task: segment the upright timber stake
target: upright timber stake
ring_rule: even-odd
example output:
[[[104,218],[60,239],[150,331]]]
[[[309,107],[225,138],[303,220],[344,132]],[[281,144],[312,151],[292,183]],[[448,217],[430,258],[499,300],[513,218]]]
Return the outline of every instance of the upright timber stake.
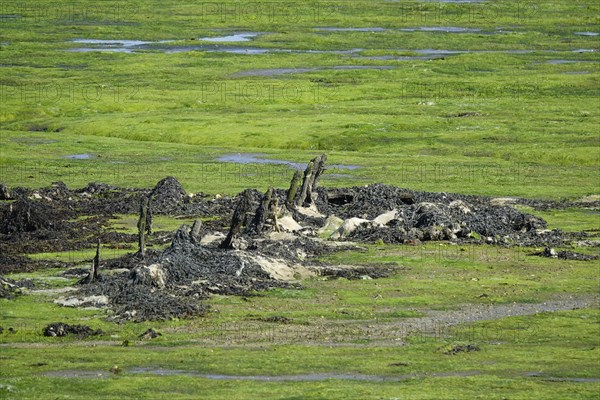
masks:
[[[252,223],[251,227],[255,234],[259,234],[261,233],[266,222],[269,217],[269,213],[271,209],[271,203],[274,196],[273,187],[269,187],[267,191],[263,196]]]
[[[99,275],[98,271],[100,262],[100,248],[101,242],[98,238],[96,252],[95,256],[92,261],[92,265],[88,275],[80,280],[79,283],[88,284],[97,281]]]
[[[280,229],[278,224],[279,202],[278,196],[274,196],[269,204],[269,216],[271,217],[274,228],[276,232],[280,232]]]
[[[92,269],[91,278],[92,282],[96,281],[98,278],[98,274],[100,262],[100,252],[101,242],[98,238],[96,252],[94,259],[93,258]]]
[[[138,228],[138,242],[139,248],[138,253],[141,257],[145,257],[145,238],[147,218],[148,206],[149,201],[147,197],[143,197],[141,201],[140,208],[140,214],[137,226]]]
[[[299,196],[296,197],[295,202],[295,206],[310,206],[313,201],[312,194],[316,189],[320,175],[325,171],[324,165],[326,161],[327,157],[324,153],[320,156],[316,157],[310,161],[305,170],[301,190]]]
[[[286,201],[286,207],[291,210],[295,204],[295,199],[302,180],[302,173],[300,170],[296,170],[292,179],[290,183],[290,186],[287,192]]]
[[[233,249],[233,241],[237,235],[241,232],[243,227],[245,226],[248,214],[251,210],[251,200],[250,196],[251,190],[247,189],[241,193],[240,198],[235,208],[229,232],[227,236],[220,245],[221,248],[228,249]]]
[[[152,203],[149,200],[148,205],[146,217],[146,232],[148,235],[152,235],[153,225]]]
[[[195,220],[192,226],[190,233],[190,237],[192,241],[192,242],[197,243],[200,241],[200,230],[202,226],[202,221],[198,219],[196,220]]]

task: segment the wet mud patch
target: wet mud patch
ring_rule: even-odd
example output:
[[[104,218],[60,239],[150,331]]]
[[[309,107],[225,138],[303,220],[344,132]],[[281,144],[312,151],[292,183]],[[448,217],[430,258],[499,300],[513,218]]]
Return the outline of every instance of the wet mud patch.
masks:
[[[214,380],[254,381],[261,382],[314,382],[332,380],[344,380],[374,382],[396,382],[418,378],[441,377],[451,377],[453,376],[462,377],[478,375],[482,372],[476,371],[438,372],[433,372],[425,374],[421,373],[407,374],[396,376],[371,375],[354,373],[315,373],[288,375],[237,375],[215,374],[205,374],[194,371],[177,370],[160,368],[137,367],[128,370],[129,373],[140,374],[146,374],[164,376],[191,376]]]
[[[53,378],[60,378],[75,379],[79,378],[88,379],[105,379],[110,377],[113,375],[109,371],[93,370],[63,370],[59,371],[51,371],[41,374],[46,377]]]
[[[341,66],[325,67],[297,68],[282,68],[260,69],[241,71],[230,76],[233,77],[265,77],[282,75],[308,73],[319,71],[353,70],[387,70],[396,68],[391,66],[377,66],[339,65]]]
[[[17,138],[12,138],[10,139],[11,141],[31,146],[35,146],[39,145],[57,143],[58,141],[56,140],[40,138],[32,137],[21,137]]]

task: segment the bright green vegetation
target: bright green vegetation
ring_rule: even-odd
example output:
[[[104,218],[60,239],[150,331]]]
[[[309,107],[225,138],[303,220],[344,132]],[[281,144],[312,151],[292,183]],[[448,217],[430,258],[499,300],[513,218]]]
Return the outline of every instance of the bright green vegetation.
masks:
[[[3,383],[10,384],[22,398],[50,398],[55,394],[76,396],[86,384],[96,397],[127,396],[154,398],[163,391],[181,399],[200,395],[204,398],[251,398],[259,392],[272,398],[302,393],[302,398],[365,398],[391,398],[399,395],[404,398],[476,398],[491,387],[497,388],[488,398],[526,398],[532,389],[544,397],[594,398],[599,383],[568,381],[574,378],[597,378],[599,373],[597,325],[600,316],[595,308],[477,322],[455,327],[437,326],[437,330],[400,339],[403,323],[423,316],[426,310],[451,311],[467,305],[537,303],[555,299],[557,294],[572,293],[585,297],[597,293],[596,263],[545,259],[526,255],[533,249],[504,249],[434,244],[421,247],[393,246],[370,246],[366,252],[344,252],[328,257],[326,261],[352,264],[396,263],[403,268],[389,278],[357,281],[311,279],[304,282],[305,290],[278,289],[249,298],[218,296],[211,299],[212,311],[206,318],[196,320],[115,324],[103,320],[104,311],[61,308],[50,301],[57,295],[44,292],[1,301],[3,327],[13,326],[18,333],[3,333],[2,362],[12,367],[2,371]],[[335,379],[319,382],[288,382],[218,381],[192,375],[196,374],[277,376],[319,374],[359,374],[403,380],[399,382],[369,382]],[[81,341],[73,338],[45,338],[40,334],[44,325],[58,320],[73,324],[84,323],[103,330],[105,335]],[[476,344],[481,351],[452,355],[443,354],[444,350],[461,343]],[[52,377],[56,370],[105,375],[110,379]],[[135,374],[136,367],[180,371],[174,375]],[[149,342],[136,337],[151,326],[164,335]],[[61,271],[55,270],[38,275],[38,279],[51,281]],[[274,316],[290,318],[287,324],[263,321]],[[116,376],[107,371],[116,364],[124,371]],[[72,280],[64,280],[59,286],[72,285]]]
[[[371,1],[307,2],[220,2],[132,1],[121,3],[26,0],[2,6],[0,22],[0,181],[12,186],[42,187],[58,179],[75,188],[96,180],[121,186],[150,187],[167,175],[176,176],[188,192],[233,195],[246,188],[287,187],[293,171],[285,165],[220,163],[216,158],[230,153],[262,153],[268,158],[302,163],[325,151],[331,164],[356,165],[359,169],[329,169],[321,182],[327,186],[349,186],[380,182],[422,190],[553,199],[598,195],[600,171],[598,90],[600,66],[598,37],[574,34],[599,31],[600,6],[590,1],[519,2],[499,1],[470,4]],[[598,263],[545,259],[528,255],[539,250],[432,244],[421,246],[370,246],[363,252],[340,252],[323,260],[343,264],[395,263],[400,269],[392,277],[376,280],[306,280],[303,290],[275,290],[246,298],[223,296],[211,297],[212,312],[204,319],[118,324],[107,322],[103,311],[65,308],[52,303],[59,290],[76,283],[55,269],[11,275],[13,279],[31,278],[48,284],[47,290],[0,302],[0,398],[44,398],[363,399],[511,399],[552,398],[595,399],[600,389],[598,309],[592,308],[460,324],[436,335],[414,334],[398,341],[393,326],[425,316],[429,311],[448,312],[470,305],[532,304],[570,296],[590,297],[598,293]],[[206,379],[193,374],[266,375],[316,374],[363,374],[403,380],[399,382],[347,380],[272,382]],[[586,230],[597,236],[600,225],[597,209],[530,211],[548,220],[549,227],[571,232]],[[73,43],[73,39],[173,40],[136,53],[67,51],[92,44]],[[43,326],[57,321],[103,329],[102,337],[84,339],[42,337]],[[165,48],[213,45],[287,50],[256,54],[195,51],[167,53]],[[89,264],[95,249],[33,255],[29,257]],[[190,40],[247,31],[262,33],[247,43],[212,43]],[[407,32],[399,29],[448,25],[482,30],[474,33]],[[136,233],[136,216],[118,215],[110,223],[115,232]],[[171,231],[190,220],[155,216],[155,231]],[[244,75],[248,70],[316,68],[304,73],[258,76]],[[62,370],[103,373],[108,379],[59,377],[46,374]],[[159,376],[131,371],[138,367],[187,371],[191,374]],[[423,56],[422,49],[465,51],[430,60],[401,58]],[[442,352],[456,344],[475,344],[481,350],[448,356]],[[376,32],[322,31],[317,27],[387,28]],[[151,326],[164,334],[149,342],[137,337]],[[104,260],[132,250],[102,248]],[[335,69],[339,66],[383,66],[391,69]],[[289,317],[289,324],[264,321],[270,317]],[[598,247],[573,250],[598,255]],[[120,375],[107,372],[115,364],[124,370]],[[66,158],[87,153],[89,159]]]
[[[22,18],[3,18],[3,64],[0,142],[2,179],[11,185],[41,186],[58,179],[79,187],[94,179],[124,185],[150,185],[167,174],[174,174],[192,191],[235,193],[247,186],[265,187],[288,180],[289,171],[280,166],[253,166],[259,171],[249,176],[230,165],[215,163],[216,156],[232,152],[262,152],[276,158],[302,162],[320,152],[328,152],[332,163],[357,164],[363,169],[342,172],[351,175],[323,181],[330,185],[377,182],[430,190],[556,198],[594,194],[598,186],[598,53],[573,50],[599,50],[597,37],[578,35],[574,32],[598,31],[598,5],[585,1],[557,2],[470,4],[363,2],[253,3],[249,9],[236,2],[194,4],[133,2],[115,10],[99,3],[96,7],[55,2],[45,8],[36,2],[24,0],[14,12]],[[158,47],[212,45],[192,39],[241,31],[262,32],[250,42],[221,43],[226,46],[335,51],[360,49],[351,54],[288,51],[262,54],[236,54],[200,51],[166,53],[154,49],[137,53],[66,51],[73,48],[95,46],[69,42],[76,39],[174,40]],[[417,55],[421,49],[452,50],[529,50],[534,52],[481,52],[447,55],[443,59],[402,61],[373,59],[368,57]],[[268,76],[237,76],[244,71],[269,68],[321,68],[305,73]],[[421,26],[453,26],[482,29],[475,33],[406,32],[398,30]],[[317,27],[388,27],[382,32],[326,32]],[[352,65],[393,67],[386,70],[350,70],[322,68]],[[64,160],[64,155],[90,153],[91,160]],[[556,64],[553,60],[578,61]]]

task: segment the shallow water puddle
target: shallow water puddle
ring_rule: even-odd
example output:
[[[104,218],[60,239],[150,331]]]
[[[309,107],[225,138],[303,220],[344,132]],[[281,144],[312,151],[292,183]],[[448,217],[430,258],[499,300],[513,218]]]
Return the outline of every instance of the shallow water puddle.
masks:
[[[145,46],[154,44],[167,43],[172,42],[171,40],[155,41],[129,40],[127,39],[74,39],[70,42],[75,43],[93,45],[95,47],[86,47],[67,49],[71,52],[92,52],[96,51],[109,52],[113,52],[132,53],[136,50],[141,50]]]
[[[331,32],[383,32],[388,30],[388,29],[380,27],[367,27],[355,28],[347,27],[349,28],[339,27],[315,27],[317,28],[313,28],[318,31]]]
[[[166,53],[176,53],[194,51],[217,52],[254,55],[272,53],[323,54],[356,55],[365,49],[358,48],[343,50],[308,50],[235,46],[222,46],[218,44],[171,46],[160,45],[174,42],[174,40],[150,41],[113,39],[109,40],[99,39],[72,39],[71,43],[89,44],[95,46],[66,49],[72,52],[85,52],[100,51],[132,53],[140,51],[158,51]],[[391,50],[411,52],[430,57],[435,56],[443,56],[461,54],[490,53],[520,54],[537,53],[551,53],[562,52],[558,50],[459,50],[437,49],[391,49]],[[229,41],[220,39],[247,36],[251,34],[237,34],[213,39],[224,42]],[[583,53],[595,52],[595,49],[577,49],[563,52]],[[453,29],[451,26],[439,29]],[[468,29],[468,28],[453,28],[455,29]],[[434,27],[425,29],[438,29]],[[212,38],[203,38],[207,40]]]
[[[452,33],[477,33],[481,32],[481,29],[474,28],[454,27],[451,26],[447,27],[430,27],[420,26],[422,27],[410,28],[406,28],[400,29],[400,31],[407,32],[414,32],[418,31],[423,32],[431,32]]]
[[[596,32],[584,31],[586,32],[574,32],[575,35],[584,36],[597,36],[600,34]]]
[[[420,0],[418,1],[425,2],[430,2],[449,3],[458,3],[456,4],[465,3],[481,3],[488,0]]]
[[[208,37],[200,38],[199,40],[211,42],[244,42],[252,40],[254,37],[258,36],[258,33],[250,32],[246,32],[242,33],[237,33],[232,35],[217,37]]]
[[[555,65],[566,64],[579,63],[586,62],[594,62],[590,60],[575,60],[557,59],[553,59],[551,60],[547,60],[546,63]]]
[[[93,157],[92,155],[87,153],[82,153],[84,154],[76,154],[64,156],[64,158],[78,160],[85,160],[92,159]]]
[[[287,160],[261,158],[267,155],[266,154],[260,153],[238,153],[225,155],[217,158],[217,161],[228,163],[249,164],[267,164],[286,165],[294,169],[302,170],[306,167],[306,163],[300,163]],[[360,166],[355,165],[333,164],[329,165],[329,169],[355,170],[360,168]]]

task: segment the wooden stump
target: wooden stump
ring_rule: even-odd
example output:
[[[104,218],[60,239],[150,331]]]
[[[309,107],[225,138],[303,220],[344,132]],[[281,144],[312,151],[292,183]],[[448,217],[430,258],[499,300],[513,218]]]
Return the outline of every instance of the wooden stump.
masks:
[[[229,231],[227,236],[220,245],[221,248],[230,249],[232,248],[232,243],[234,239],[242,230],[246,223],[247,218],[248,214],[251,210],[251,200],[250,196],[251,190],[247,189],[241,193],[233,215],[232,220]]]
[[[320,176],[324,172],[325,168],[324,166],[327,159],[327,155],[323,154],[320,156],[316,157],[309,162],[304,172],[302,186],[299,195],[296,197],[294,202],[295,206],[310,206],[313,202],[312,193],[316,190]]]
[[[142,257],[146,256],[145,255],[145,237],[146,231],[147,217],[148,207],[149,201],[147,197],[143,197],[140,204],[140,214],[139,219],[137,224],[138,232],[138,245],[139,249],[137,254]]]

